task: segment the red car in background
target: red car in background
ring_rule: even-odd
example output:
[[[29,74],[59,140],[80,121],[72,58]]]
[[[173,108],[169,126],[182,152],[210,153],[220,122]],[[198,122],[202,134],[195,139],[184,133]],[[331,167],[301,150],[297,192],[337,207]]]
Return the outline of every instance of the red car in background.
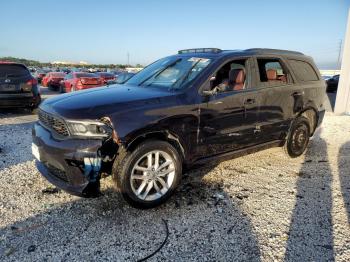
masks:
[[[108,82],[116,81],[116,77],[113,73],[103,72],[96,72],[95,74],[100,76],[100,77],[104,84],[108,84]]]
[[[46,87],[52,87],[59,88],[62,80],[65,78],[65,73],[61,72],[49,72],[51,73],[47,73],[43,78],[41,84]]]
[[[39,84],[40,83],[42,82],[42,80],[48,72],[40,69],[36,71],[34,75],[36,78]]]
[[[61,92],[71,92],[96,87],[103,86],[104,84],[100,77],[97,75],[92,73],[78,72],[73,72],[66,75],[63,81],[61,81]]]

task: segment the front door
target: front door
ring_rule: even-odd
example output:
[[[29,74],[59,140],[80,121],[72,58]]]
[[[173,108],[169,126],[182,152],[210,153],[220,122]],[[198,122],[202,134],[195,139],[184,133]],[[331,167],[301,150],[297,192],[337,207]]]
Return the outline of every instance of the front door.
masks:
[[[244,70],[244,82],[242,86],[233,79],[229,79],[230,84],[229,88],[222,88],[215,94],[207,96],[203,96],[203,102],[200,109],[200,127],[199,144],[200,156],[205,157],[232,151],[253,145],[257,143],[256,138],[256,127],[258,118],[260,99],[259,90],[251,88],[250,66],[249,60],[234,60],[227,63],[216,73],[215,78],[216,83],[212,86],[220,86],[220,83],[227,80],[223,77],[227,74],[221,70],[223,69],[232,75],[233,70]]]

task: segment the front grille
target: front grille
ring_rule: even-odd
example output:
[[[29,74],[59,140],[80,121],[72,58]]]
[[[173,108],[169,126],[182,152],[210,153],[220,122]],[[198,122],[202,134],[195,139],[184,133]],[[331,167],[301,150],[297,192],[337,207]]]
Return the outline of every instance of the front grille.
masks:
[[[58,134],[62,136],[69,136],[69,134],[67,126],[64,121],[51,114],[48,113],[42,110],[39,110],[38,114],[40,123],[45,127],[56,132]]]

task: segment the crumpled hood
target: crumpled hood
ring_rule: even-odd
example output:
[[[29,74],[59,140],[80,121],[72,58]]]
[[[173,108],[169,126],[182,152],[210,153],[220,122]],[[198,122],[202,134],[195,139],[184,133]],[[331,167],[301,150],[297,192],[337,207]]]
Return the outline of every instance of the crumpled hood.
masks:
[[[127,85],[109,85],[111,86],[90,89],[76,92],[59,95],[55,97],[47,99],[39,106],[45,111],[57,114],[65,118],[74,119],[95,119],[115,113],[123,111],[128,111],[134,108],[138,108],[150,103],[155,104],[160,103],[163,97],[173,96],[175,94],[165,90]]]

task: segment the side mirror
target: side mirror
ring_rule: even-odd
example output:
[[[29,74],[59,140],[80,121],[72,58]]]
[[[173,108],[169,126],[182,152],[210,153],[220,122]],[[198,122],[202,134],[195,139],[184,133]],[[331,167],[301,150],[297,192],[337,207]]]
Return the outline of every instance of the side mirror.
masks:
[[[202,93],[204,96],[212,96],[217,94],[217,92],[216,88],[214,88],[216,78],[217,77],[213,76],[209,79],[209,84],[210,90],[203,90]]]
[[[208,90],[210,91],[206,90],[202,91],[202,94],[205,96],[215,96],[217,93],[217,89],[215,88],[212,90]]]
[[[209,81],[210,83],[210,89],[212,90],[215,86],[214,87],[216,78],[215,76],[212,76]]]

